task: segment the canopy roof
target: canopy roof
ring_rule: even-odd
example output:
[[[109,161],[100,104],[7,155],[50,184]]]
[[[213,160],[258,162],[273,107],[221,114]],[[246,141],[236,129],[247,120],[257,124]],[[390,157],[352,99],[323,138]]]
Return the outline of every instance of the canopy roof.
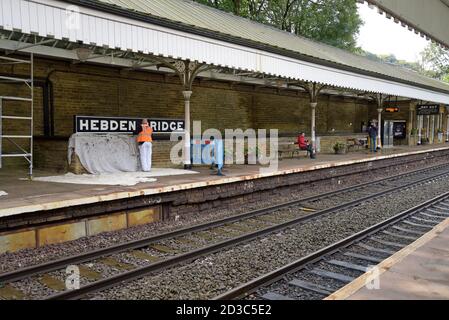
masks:
[[[0,0],[0,25],[3,29],[76,42],[160,56],[196,61],[213,65],[265,74],[281,78],[315,82],[343,88],[394,95],[423,100],[449,104],[449,85],[398,66],[376,62],[340,49],[301,37],[187,0]],[[66,11],[67,3],[79,5],[80,14],[75,20],[80,22],[75,29],[66,22],[74,18]]]
[[[386,76],[441,89],[449,92],[449,84],[432,79],[406,68],[390,64],[373,61],[367,58],[347,51],[287,32],[231,14],[188,0],[94,0],[89,2],[97,2],[126,9],[132,12],[137,12],[176,22],[187,27],[212,31],[218,35],[221,34],[243,39],[304,55],[340,66],[350,67],[356,70],[367,71]],[[80,0],[75,2],[83,3],[88,1]]]

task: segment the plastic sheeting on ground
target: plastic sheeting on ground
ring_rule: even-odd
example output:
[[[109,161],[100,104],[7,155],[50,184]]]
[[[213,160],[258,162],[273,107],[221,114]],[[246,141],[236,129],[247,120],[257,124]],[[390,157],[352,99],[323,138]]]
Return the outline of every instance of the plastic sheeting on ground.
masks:
[[[70,173],[58,176],[42,177],[33,178],[34,181],[49,182],[92,185],[111,185],[132,186],[141,183],[158,181],[154,177],[170,176],[190,174],[196,174],[199,172],[176,169],[153,168],[152,172],[128,172],[114,173],[92,174],[77,175]]]
[[[94,174],[107,173],[132,172],[136,172],[140,170],[139,156],[138,147],[134,137],[130,135],[77,133],[72,135],[69,141],[68,159],[71,164],[72,153],[75,152],[84,168],[90,173]]]

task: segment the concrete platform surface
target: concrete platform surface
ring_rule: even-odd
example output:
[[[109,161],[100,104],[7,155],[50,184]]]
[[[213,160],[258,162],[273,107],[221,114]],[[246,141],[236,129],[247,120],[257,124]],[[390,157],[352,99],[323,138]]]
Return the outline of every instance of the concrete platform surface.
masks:
[[[449,299],[449,219],[446,219],[427,234],[378,265],[378,269],[379,274],[365,274],[335,293],[328,297],[327,300],[442,300]],[[368,289],[366,285],[367,279],[370,284],[373,279],[378,279],[379,289]]]
[[[319,154],[318,158],[314,160],[304,157],[279,161],[278,169],[272,172],[260,172],[260,166],[254,165],[236,165],[225,167],[223,178],[212,174],[210,170],[204,167],[194,168],[200,174],[157,177],[157,182],[141,183],[134,186],[115,186],[71,184],[20,180],[26,177],[26,171],[12,172],[5,169],[0,170],[0,191],[5,191],[8,195],[0,197],[0,218],[24,213],[63,208],[94,203],[135,197],[216,185],[308,171],[385,159],[449,149],[448,144],[435,145],[412,147],[396,147],[392,149],[387,149],[377,153],[370,153],[366,151],[353,152],[345,155]],[[35,171],[35,177],[53,175],[55,173]]]

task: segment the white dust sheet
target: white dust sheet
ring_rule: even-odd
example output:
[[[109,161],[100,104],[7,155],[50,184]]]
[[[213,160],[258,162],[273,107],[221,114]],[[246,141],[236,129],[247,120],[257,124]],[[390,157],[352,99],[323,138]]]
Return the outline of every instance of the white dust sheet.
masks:
[[[130,135],[77,133],[72,135],[69,141],[68,159],[70,164],[72,157],[72,152],[75,152],[84,168],[90,173],[94,174],[107,173],[130,172],[136,172],[140,170],[140,164],[138,148],[135,137]]]
[[[139,183],[150,182],[155,182],[157,181],[156,177],[172,176],[192,174],[196,174],[199,172],[178,169],[160,168],[153,168],[151,172],[127,172],[113,173],[91,174],[76,175],[71,173],[68,173],[64,175],[44,177],[37,177],[32,180],[36,181],[47,182],[63,183],[87,185],[110,185],[133,186]]]

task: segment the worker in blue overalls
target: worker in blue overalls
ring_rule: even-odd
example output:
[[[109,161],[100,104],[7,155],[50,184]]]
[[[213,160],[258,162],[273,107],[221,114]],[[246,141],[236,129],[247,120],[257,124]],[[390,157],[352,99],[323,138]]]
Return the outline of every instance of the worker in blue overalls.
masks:
[[[210,157],[211,169],[214,169],[216,166],[218,170],[217,175],[220,176],[224,176],[223,172],[222,174],[222,170],[224,163],[224,153],[223,140],[217,140],[213,137],[212,136],[210,141],[209,148],[209,153]]]

